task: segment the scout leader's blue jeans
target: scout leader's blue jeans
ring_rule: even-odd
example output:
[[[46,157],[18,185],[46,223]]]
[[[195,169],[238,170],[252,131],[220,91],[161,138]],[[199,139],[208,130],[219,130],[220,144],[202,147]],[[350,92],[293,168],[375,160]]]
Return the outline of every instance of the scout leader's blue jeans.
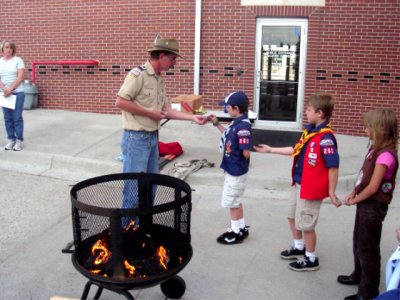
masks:
[[[159,160],[158,139],[158,131],[150,132],[140,131],[124,130],[122,136],[121,147],[123,158],[123,172],[128,173],[132,172],[137,173],[159,173],[159,165],[158,158]],[[126,180],[124,184],[122,206],[124,208],[134,208],[138,207],[138,189],[136,180]],[[123,222],[123,226],[128,225],[130,219],[124,218]],[[138,218],[135,218],[135,222],[137,222]],[[153,188],[153,196],[155,192]]]
[[[3,111],[5,127],[8,139],[14,141],[17,139],[23,142],[23,135],[24,123],[22,114],[23,110],[24,103],[25,97],[25,92],[20,92],[18,93],[13,93],[16,97],[16,105],[14,111],[13,109],[5,108],[3,106]]]

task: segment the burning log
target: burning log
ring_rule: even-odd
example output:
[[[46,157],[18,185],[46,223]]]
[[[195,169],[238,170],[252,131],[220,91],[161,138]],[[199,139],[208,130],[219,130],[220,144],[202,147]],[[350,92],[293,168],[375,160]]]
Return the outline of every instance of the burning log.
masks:
[[[158,244],[150,234],[145,234],[140,231],[139,227],[130,224],[125,229],[123,233],[124,239],[124,260],[125,276],[130,277],[145,277],[160,273],[169,269],[169,264],[171,261],[169,251],[163,246]],[[90,248],[90,255],[87,255],[87,259],[84,265],[92,274],[108,277],[112,275],[112,268],[111,264],[112,252],[110,249],[110,238],[108,232],[103,232],[99,238],[94,242]],[[172,261],[181,262],[181,258],[178,257]]]

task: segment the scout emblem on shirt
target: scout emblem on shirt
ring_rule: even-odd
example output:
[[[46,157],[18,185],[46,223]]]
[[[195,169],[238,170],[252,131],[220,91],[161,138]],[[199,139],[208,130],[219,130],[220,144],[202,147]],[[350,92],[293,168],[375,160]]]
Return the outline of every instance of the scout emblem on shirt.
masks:
[[[387,193],[391,191],[393,188],[392,184],[389,182],[387,182],[381,185],[381,190],[383,193]]]
[[[250,135],[250,131],[246,129],[241,129],[243,130],[239,130],[237,134],[239,140],[239,144],[242,145],[246,145],[250,143],[250,138],[249,138],[251,134]]]
[[[225,145],[225,156],[229,157],[231,153],[231,141],[227,141]]]
[[[317,155],[314,151],[315,142],[311,142],[310,147],[310,152],[308,154],[307,161],[310,166],[314,166],[316,165]]]
[[[323,139],[322,141],[321,139],[320,145],[322,149],[324,155],[330,154],[334,154],[334,141],[330,139]]]
[[[135,77],[136,78],[140,76],[142,71],[146,68],[143,66],[139,66],[133,69],[129,72],[129,76]]]
[[[308,164],[311,166],[315,166],[316,164],[317,158],[317,154],[315,153],[310,152],[308,155]]]

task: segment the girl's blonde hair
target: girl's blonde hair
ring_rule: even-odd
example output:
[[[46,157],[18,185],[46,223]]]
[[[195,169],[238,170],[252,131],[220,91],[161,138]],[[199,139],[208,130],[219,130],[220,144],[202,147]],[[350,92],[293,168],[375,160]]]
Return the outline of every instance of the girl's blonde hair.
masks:
[[[372,141],[374,151],[379,151],[384,148],[391,145],[398,149],[398,124],[395,112],[393,110],[380,108],[374,110],[366,112],[364,115],[364,122],[365,126],[369,129],[370,133],[370,137]]]

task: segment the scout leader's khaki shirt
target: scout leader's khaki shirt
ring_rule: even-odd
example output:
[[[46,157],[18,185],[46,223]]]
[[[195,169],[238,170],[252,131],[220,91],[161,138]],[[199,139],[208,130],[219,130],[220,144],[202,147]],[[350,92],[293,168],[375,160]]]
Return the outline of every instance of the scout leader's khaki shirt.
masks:
[[[168,102],[165,93],[165,84],[163,78],[155,73],[153,67],[148,60],[144,65],[131,70],[126,77],[118,93],[119,96],[127,100],[133,101],[144,109],[151,110],[162,110],[167,106]],[[158,130],[160,126],[160,122],[145,116],[132,114],[131,112],[122,111],[123,128],[127,130],[144,131],[152,132]]]

